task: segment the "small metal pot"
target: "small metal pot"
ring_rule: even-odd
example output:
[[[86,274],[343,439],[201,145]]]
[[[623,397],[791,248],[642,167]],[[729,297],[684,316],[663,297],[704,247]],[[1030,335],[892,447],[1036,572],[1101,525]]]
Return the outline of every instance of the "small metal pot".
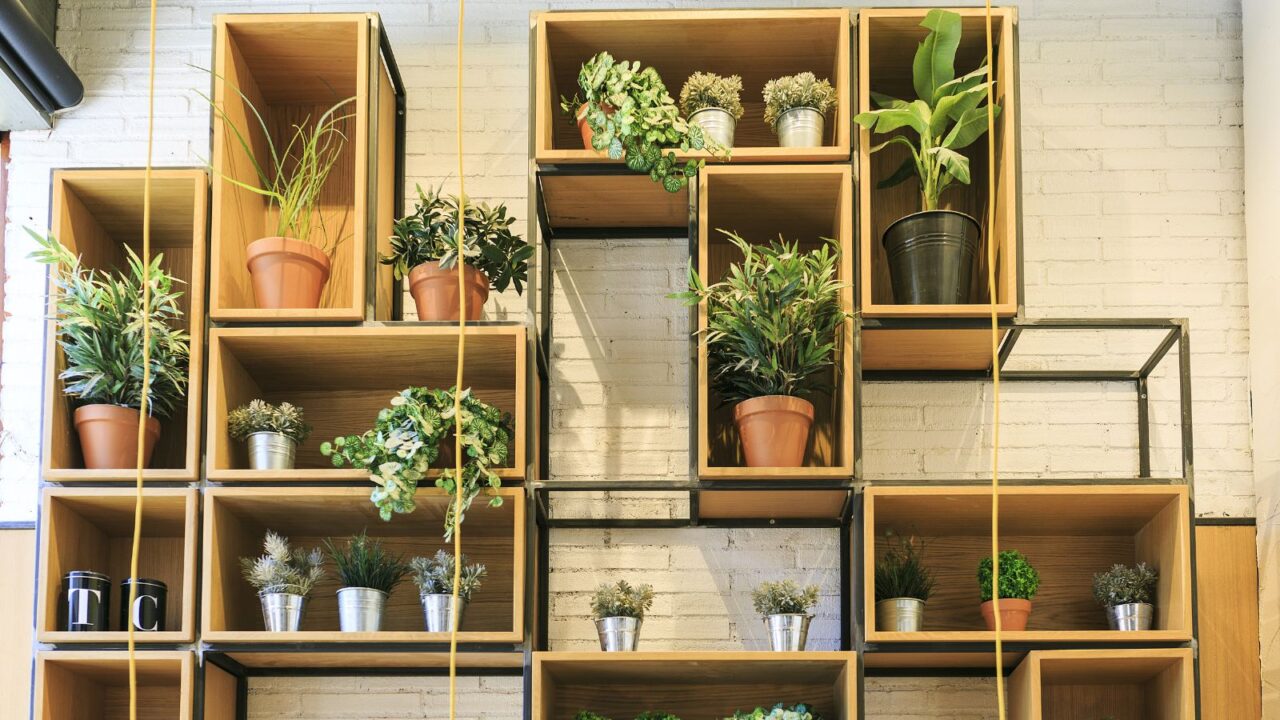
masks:
[[[726,148],[733,148],[737,120],[732,113],[721,108],[705,108],[692,113],[689,118],[689,122],[699,125],[703,130],[705,135],[716,143]]]
[[[91,571],[71,571],[66,574],[62,581],[59,609],[59,626],[62,630],[70,632],[109,632],[111,581],[108,575]]]
[[[601,649],[607,652],[634,651],[638,650],[639,635],[643,619],[631,617],[608,617],[595,620]]]
[[[307,601],[306,596],[289,593],[259,593],[262,609],[265,630],[269,632],[296,632],[300,630]]]
[[[823,145],[824,131],[824,116],[817,109],[810,107],[796,107],[779,114],[775,128],[780,147],[817,147]]]
[[[769,635],[770,643],[772,651],[804,651],[807,640],[807,635],[812,616],[801,614],[774,614],[765,616],[764,621]]]
[[[296,442],[285,434],[273,432],[258,432],[248,435],[247,440],[250,470],[278,470],[293,469],[295,465]]]
[[[875,606],[876,620],[876,630],[887,632],[917,632],[922,629],[925,602],[917,598],[900,597],[877,602]]]
[[[122,581],[120,589],[120,628],[127,632],[130,620],[138,632],[164,632],[167,598],[167,587],[164,582],[152,579],[140,578],[137,582],[136,598],[131,609],[129,599],[132,581],[128,580]]]
[[[897,220],[886,229],[882,241],[888,260],[894,300],[898,304],[965,304],[973,301],[970,294],[975,262],[981,237],[981,227],[975,219],[962,213],[946,210],[934,210],[911,214]]]
[[[1143,631],[1150,630],[1153,622],[1154,614],[1154,606],[1146,603],[1129,603],[1106,608],[1109,628],[1116,631]]]
[[[340,588],[337,593],[338,599],[340,630],[344,632],[376,632],[380,630],[387,597],[387,593],[376,589],[359,587]]]
[[[421,599],[424,612],[425,628],[427,632],[451,632],[453,625],[453,598],[451,594],[422,594]],[[467,602],[464,598],[458,597],[458,627],[461,628]]]

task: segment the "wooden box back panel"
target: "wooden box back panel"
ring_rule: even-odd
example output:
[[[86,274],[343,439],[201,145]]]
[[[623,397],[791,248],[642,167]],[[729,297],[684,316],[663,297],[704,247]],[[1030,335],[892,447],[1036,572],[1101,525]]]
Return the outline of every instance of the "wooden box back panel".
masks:
[[[128,654],[122,651],[91,652],[46,651],[36,655],[37,686],[35,718],[39,720],[127,720],[129,716]],[[192,653],[180,651],[151,651],[138,654],[138,720],[190,720],[192,713]]]
[[[1132,650],[1095,650],[1039,651],[1030,653],[1015,671],[1010,681],[1010,720],[1072,720],[1110,717],[1116,720],[1191,720],[1195,717],[1193,660],[1190,649],[1136,649]]]

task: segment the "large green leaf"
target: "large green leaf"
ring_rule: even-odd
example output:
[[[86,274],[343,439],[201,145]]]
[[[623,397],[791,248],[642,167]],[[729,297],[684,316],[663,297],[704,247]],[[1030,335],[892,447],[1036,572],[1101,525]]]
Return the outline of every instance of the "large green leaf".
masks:
[[[964,184],[970,184],[969,160],[964,155],[945,147],[935,147],[930,149],[929,153],[934,154],[945,169],[955,180]]]
[[[960,149],[967,147],[988,131],[987,105],[971,109],[962,115],[942,143],[943,148]],[[1000,111],[1000,107],[996,105],[990,105],[991,111],[998,118]]]
[[[959,121],[968,112],[979,105],[987,95],[987,90],[984,84],[959,93],[942,97],[935,106],[931,120],[930,131],[934,137],[941,136],[946,129],[949,121]]]
[[[918,98],[928,101],[934,99],[937,88],[955,78],[954,62],[961,36],[961,18],[957,13],[933,8],[919,25],[931,31],[918,47],[913,63],[913,84]]]
[[[939,100],[945,96],[957,94],[964,92],[980,85],[985,86],[988,66],[985,60],[978,69],[938,86],[933,97],[933,104],[937,105]]]
[[[893,108],[877,110],[861,113],[856,116],[855,120],[860,126],[870,129],[877,133],[887,133],[905,126],[911,128],[921,135],[925,134],[928,130],[931,112],[928,106],[923,100],[916,100],[901,108]]]

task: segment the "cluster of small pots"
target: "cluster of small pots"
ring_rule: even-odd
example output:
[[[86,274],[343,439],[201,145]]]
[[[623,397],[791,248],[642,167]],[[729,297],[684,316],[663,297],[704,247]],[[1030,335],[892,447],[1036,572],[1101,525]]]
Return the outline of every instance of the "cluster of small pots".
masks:
[[[812,616],[807,614],[791,613],[767,615],[763,617],[770,643],[770,649],[775,652],[792,651],[804,651],[807,641],[807,637]],[[643,619],[638,617],[616,616],[595,619],[595,623],[601,651],[609,652],[629,652],[638,650]]]
[[[781,113],[774,128],[778,138],[779,147],[822,147],[825,128],[825,117],[818,109],[810,107],[796,107]],[[722,147],[730,148],[734,147],[737,120],[732,113],[722,108],[704,108],[690,114],[688,121],[698,125],[707,137]],[[593,150],[594,133],[586,120],[585,113],[588,106],[585,102],[580,106],[576,117],[585,150]],[[607,107],[606,112],[612,114]]]
[[[380,590],[360,587],[348,587],[337,590],[340,632],[377,632],[381,631],[388,594]],[[259,593],[265,630],[269,632],[296,632],[301,629],[308,600],[307,596],[289,593],[265,593]],[[420,598],[424,615],[424,629],[428,632],[451,632],[454,620],[454,608],[457,608],[457,624],[461,627],[467,601],[459,596],[455,605],[451,594],[422,594]]]
[[[876,630],[883,632],[920,632],[923,628],[926,602],[917,598],[903,598],[884,599],[875,604]],[[1146,631],[1151,629],[1154,619],[1154,605],[1147,603],[1125,603],[1105,608],[1108,628],[1113,631]],[[1000,598],[1001,631],[1022,631],[1026,629],[1032,609],[1031,600],[1012,598]],[[987,630],[995,631],[995,601],[985,601],[979,607]]]

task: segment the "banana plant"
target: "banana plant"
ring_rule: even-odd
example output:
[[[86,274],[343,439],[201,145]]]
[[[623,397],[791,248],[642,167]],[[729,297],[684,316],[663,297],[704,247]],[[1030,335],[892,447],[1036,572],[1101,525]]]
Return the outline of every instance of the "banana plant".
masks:
[[[970,184],[969,159],[958,151],[969,146],[985,134],[988,128],[987,112],[999,115],[1000,107],[989,100],[987,83],[988,63],[960,77],[956,76],[955,59],[962,32],[960,15],[949,11],[933,8],[919,25],[930,31],[918,47],[913,63],[913,85],[917,98],[910,102],[874,92],[870,96],[879,109],[858,114],[854,119],[858,125],[879,135],[905,129],[915,132],[916,142],[906,134],[896,134],[871,148],[872,154],[895,144],[906,145],[911,154],[895,172],[878,184],[880,189],[895,186],[914,176],[919,180],[923,210],[937,210],[942,193],[954,183]]]

